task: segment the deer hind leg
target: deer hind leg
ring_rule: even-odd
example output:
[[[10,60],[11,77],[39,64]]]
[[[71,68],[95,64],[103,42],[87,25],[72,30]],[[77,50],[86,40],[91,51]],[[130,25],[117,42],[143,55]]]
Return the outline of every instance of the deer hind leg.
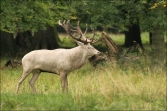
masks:
[[[68,92],[68,85],[67,74],[61,73],[60,76],[62,89],[63,92]]]
[[[37,94],[35,93],[37,93],[34,85],[35,81],[36,81],[40,74],[40,71],[36,72],[34,72],[32,77],[30,81],[29,82],[30,85],[32,89],[33,93]]]
[[[22,76],[19,81],[17,85],[16,91],[16,95],[18,93],[19,89],[19,88],[21,84],[26,78],[30,73],[31,72],[24,72],[23,71]]]

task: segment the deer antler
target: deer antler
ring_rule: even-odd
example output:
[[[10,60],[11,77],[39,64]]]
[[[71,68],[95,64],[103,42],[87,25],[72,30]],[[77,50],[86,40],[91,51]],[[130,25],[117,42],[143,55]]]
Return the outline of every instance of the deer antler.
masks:
[[[62,26],[64,28],[67,33],[68,34],[74,39],[81,42],[85,44],[90,43],[97,43],[95,42],[99,41],[94,39],[95,33],[94,29],[93,31],[93,35],[90,39],[86,38],[86,34],[88,29],[88,27],[86,23],[86,28],[84,34],[82,31],[80,27],[80,22],[78,21],[77,27],[75,27],[70,24],[70,20],[66,21],[65,20],[62,24],[60,20],[59,20],[58,24]],[[77,35],[81,35],[79,36],[81,37],[77,38],[75,33],[77,33]]]

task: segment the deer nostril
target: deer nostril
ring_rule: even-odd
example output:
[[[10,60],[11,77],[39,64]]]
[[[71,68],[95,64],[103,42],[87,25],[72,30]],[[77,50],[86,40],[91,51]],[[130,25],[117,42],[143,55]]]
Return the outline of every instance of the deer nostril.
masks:
[[[98,54],[102,53],[98,51],[97,54]]]

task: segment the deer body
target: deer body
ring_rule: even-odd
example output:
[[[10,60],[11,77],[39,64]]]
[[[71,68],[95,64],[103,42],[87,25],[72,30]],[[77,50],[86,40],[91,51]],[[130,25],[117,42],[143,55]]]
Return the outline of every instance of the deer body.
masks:
[[[39,50],[33,51],[24,56],[22,60],[23,69],[24,71],[28,70],[32,70],[32,72],[38,70],[42,72],[48,72],[58,74],[62,71],[64,71],[66,73],[70,73],[70,72],[83,66],[88,58],[94,55],[94,53],[91,53],[84,50],[83,49],[81,46],[76,47],[71,49],[65,49],[47,50]],[[95,52],[95,53],[99,53],[97,52],[99,51]]]
[[[16,93],[18,93],[19,88],[21,84],[26,78],[26,77],[32,73],[33,73],[33,75],[29,83],[34,93],[36,93],[36,88],[35,90],[34,84],[41,72],[48,72],[56,74],[58,74],[60,77],[62,87],[62,91],[68,91],[68,84],[67,75],[72,71],[82,67],[84,65],[88,58],[92,57],[92,56],[101,53],[89,44],[92,43],[93,43],[94,39],[93,38],[95,34],[93,36],[91,39],[87,39],[85,36],[87,29],[86,30],[84,34],[82,32],[79,27],[79,21],[78,24],[78,28],[72,27],[76,29],[75,32],[77,31],[81,35],[80,38],[75,38],[74,34],[73,36],[69,28],[70,24],[69,21],[62,23],[61,25],[60,21],[59,23],[67,32],[72,38],[76,40],[76,41],[79,46],[75,47],[71,49],[65,49],[45,50],[36,50],[29,53],[24,56],[22,60],[23,71],[22,76],[19,81],[17,86]],[[83,40],[81,40],[81,36]]]

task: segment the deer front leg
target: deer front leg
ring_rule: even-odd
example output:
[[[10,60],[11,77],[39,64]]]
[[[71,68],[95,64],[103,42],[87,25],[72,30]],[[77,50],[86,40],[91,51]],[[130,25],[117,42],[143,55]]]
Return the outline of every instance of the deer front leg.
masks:
[[[62,89],[63,93],[66,92],[68,92],[68,85],[67,74],[63,73],[61,73],[60,76]]]
[[[33,73],[33,75],[30,81],[29,82],[30,85],[32,89],[33,93],[37,94],[35,93],[37,93],[35,88],[34,85],[35,81],[36,81],[40,74],[40,72],[35,72],[37,73]]]

